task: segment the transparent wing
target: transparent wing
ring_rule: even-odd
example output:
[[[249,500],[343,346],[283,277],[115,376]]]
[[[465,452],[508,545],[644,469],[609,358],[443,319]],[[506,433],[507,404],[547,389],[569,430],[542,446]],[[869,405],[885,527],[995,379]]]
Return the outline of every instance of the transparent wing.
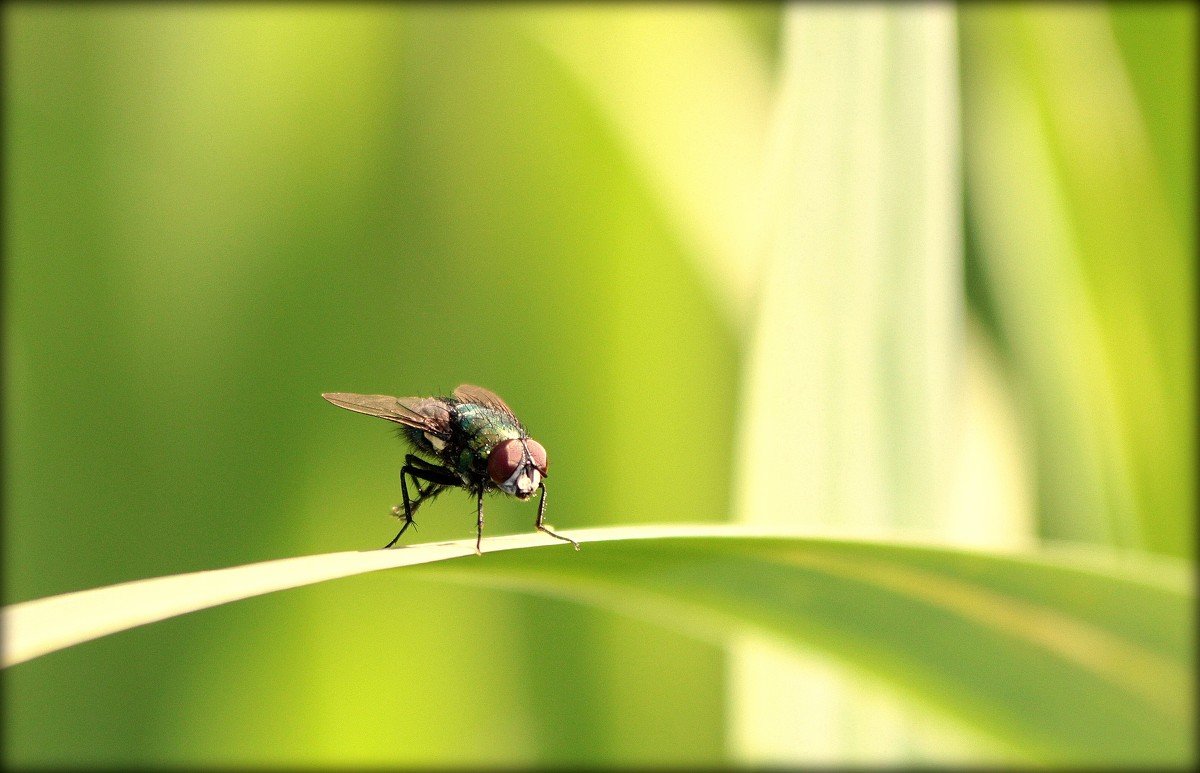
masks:
[[[517,418],[513,412],[499,396],[487,389],[477,386],[464,384],[457,387],[452,395],[460,401],[479,404],[507,415],[515,419]]]
[[[334,405],[356,412],[416,428],[442,438],[448,438],[450,433],[450,413],[448,407],[441,401],[435,398],[411,397],[400,398],[383,395],[363,395],[348,393],[323,393],[322,397]]]

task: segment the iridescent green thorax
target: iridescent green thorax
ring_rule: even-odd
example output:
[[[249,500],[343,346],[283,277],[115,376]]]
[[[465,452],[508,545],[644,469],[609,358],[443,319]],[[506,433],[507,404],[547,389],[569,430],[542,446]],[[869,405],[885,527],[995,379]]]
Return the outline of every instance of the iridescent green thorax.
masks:
[[[485,406],[468,403],[460,403],[454,407],[452,414],[452,422],[462,431],[467,443],[458,456],[457,467],[460,472],[474,471],[486,474],[488,458],[494,448],[503,440],[516,439],[527,436],[524,427],[510,417]]]

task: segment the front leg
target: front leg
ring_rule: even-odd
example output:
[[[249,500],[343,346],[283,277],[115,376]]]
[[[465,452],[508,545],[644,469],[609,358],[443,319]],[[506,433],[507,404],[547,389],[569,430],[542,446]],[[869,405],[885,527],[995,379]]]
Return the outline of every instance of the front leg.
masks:
[[[483,505],[483,492],[481,488],[477,496],[477,510],[478,514],[477,529],[477,541],[475,551],[476,555],[482,555],[481,548],[481,544],[482,532],[484,524]]]
[[[574,546],[575,550],[579,550],[580,546],[577,542],[567,537],[555,533],[544,525],[544,517],[546,498],[546,489],[544,481],[541,486],[542,492],[540,500],[536,526],[537,530],[541,531],[557,539],[569,542]]]

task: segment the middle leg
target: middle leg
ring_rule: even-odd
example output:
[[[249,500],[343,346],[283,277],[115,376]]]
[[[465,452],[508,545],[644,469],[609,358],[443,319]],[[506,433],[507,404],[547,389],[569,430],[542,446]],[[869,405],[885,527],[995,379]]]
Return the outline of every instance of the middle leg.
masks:
[[[403,500],[403,510],[398,506],[392,508],[393,515],[403,518],[404,523],[397,535],[384,548],[392,548],[411,524],[415,527],[413,515],[419,506],[425,501],[434,497],[446,488],[458,484],[458,478],[451,470],[437,466],[411,454],[406,457],[406,464],[401,470],[400,477]],[[418,496],[414,499],[409,496],[406,475],[412,478]]]

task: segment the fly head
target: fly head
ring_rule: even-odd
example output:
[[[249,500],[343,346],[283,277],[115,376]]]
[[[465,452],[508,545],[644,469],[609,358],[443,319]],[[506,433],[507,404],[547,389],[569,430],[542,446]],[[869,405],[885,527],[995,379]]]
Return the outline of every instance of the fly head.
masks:
[[[493,483],[506,493],[522,500],[528,500],[542,484],[542,479],[546,477],[548,464],[545,447],[530,438],[508,439],[498,444],[488,457],[488,473]]]

